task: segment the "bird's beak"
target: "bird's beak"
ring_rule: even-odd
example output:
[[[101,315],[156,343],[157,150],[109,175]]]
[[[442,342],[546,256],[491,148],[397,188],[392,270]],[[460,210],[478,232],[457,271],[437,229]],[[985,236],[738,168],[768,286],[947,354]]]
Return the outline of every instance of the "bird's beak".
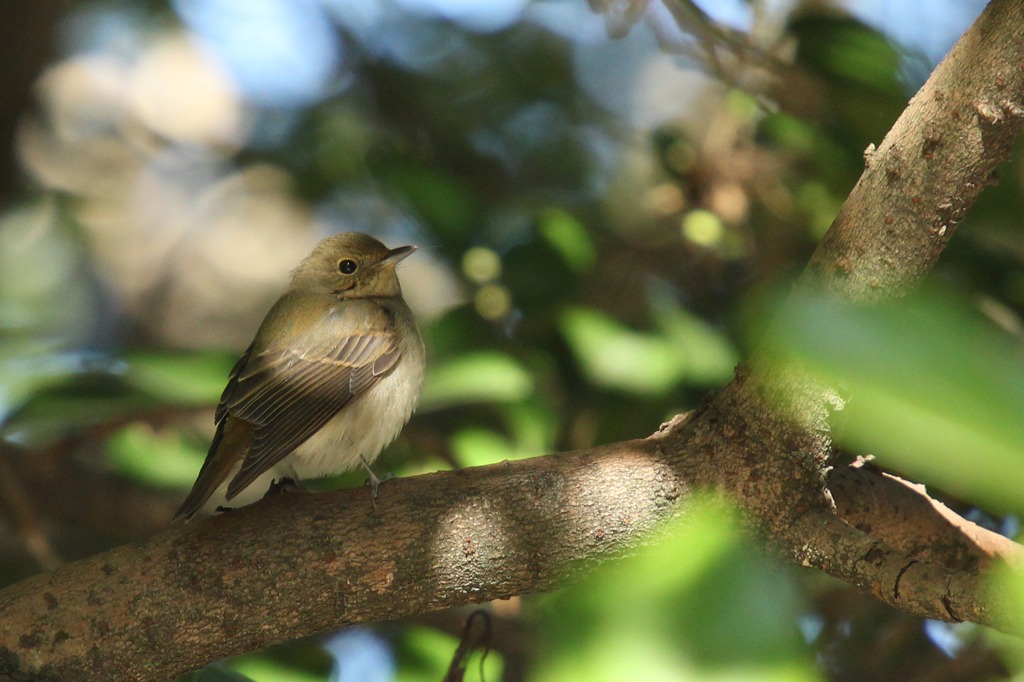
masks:
[[[410,255],[415,251],[417,247],[410,245],[395,248],[388,251],[386,256],[377,264],[381,267],[396,264]]]

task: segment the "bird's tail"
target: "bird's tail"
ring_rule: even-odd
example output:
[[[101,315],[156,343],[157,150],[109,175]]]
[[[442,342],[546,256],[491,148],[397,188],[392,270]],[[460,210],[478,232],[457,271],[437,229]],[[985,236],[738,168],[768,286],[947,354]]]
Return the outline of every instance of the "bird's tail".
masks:
[[[228,416],[219,424],[206,459],[190,492],[174,516],[174,520],[192,518],[206,503],[217,489],[227,479],[229,475],[243,460],[251,445],[252,437],[252,428],[247,422]]]

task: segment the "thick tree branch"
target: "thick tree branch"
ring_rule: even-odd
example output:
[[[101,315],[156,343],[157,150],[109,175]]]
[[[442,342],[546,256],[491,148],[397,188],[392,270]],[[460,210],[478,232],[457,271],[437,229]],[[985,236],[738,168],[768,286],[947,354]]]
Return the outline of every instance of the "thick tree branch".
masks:
[[[635,441],[592,450],[392,481],[382,487],[375,511],[366,488],[327,494],[286,494],[226,515],[175,528],[143,543],[129,545],[30,579],[0,592],[0,678],[17,670],[44,679],[164,679],[229,655],[254,650],[282,640],[366,621],[392,619],[454,606],[553,588],[581,568],[580,560],[598,558],[641,542],[661,519],[681,512],[677,502],[686,489],[651,441]]]
[[[861,462],[857,462],[847,467],[838,467],[829,472],[828,486],[834,498],[838,515],[855,528],[920,561],[938,563],[968,571],[977,571],[992,559],[999,557],[1006,559],[1019,555],[1019,547],[1010,539],[966,520],[938,501],[928,496],[923,485],[911,483]]]
[[[452,606],[550,589],[570,579],[586,560],[601,559],[646,540],[659,522],[683,512],[687,478],[710,483],[721,459],[751,458],[749,448],[736,449],[735,420],[695,419],[678,421],[650,439],[467,470],[400,479],[383,486],[375,512],[364,489],[325,494],[287,494],[223,516],[175,528],[145,542],[129,545],[30,579],[0,592],[0,673],[28,672],[40,679],[164,679],[207,662],[287,639],[365,621],[392,619]],[[909,611],[949,618],[942,605],[948,579],[963,579],[969,600],[981,592],[978,573],[921,561],[905,571],[913,556],[889,550],[835,516],[804,515],[791,534],[804,538],[805,560],[860,584],[885,590],[878,596]],[[957,615],[980,613],[982,622],[995,622],[988,611],[960,604],[958,592],[948,598]],[[923,506],[914,513],[916,525],[940,524]],[[746,478],[756,487],[758,465],[748,466]],[[1021,549],[1009,542],[999,556],[1018,554]],[[687,449],[675,448],[686,430]]]
[[[212,660],[282,640],[366,620],[390,619],[439,608],[549,589],[568,579],[584,560],[597,560],[641,542],[660,521],[681,513],[688,489],[710,486],[737,499],[771,545],[796,561],[825,570],[910,613],[954,620],[965,619],[1008,629],[1020,627],[984,582],[994,559],[1021,566],[1022,548],[987,533],[923,497],[922,492],[868,470],[830,474],[829,403],[837,398],[801,377],[740,368],[735,379],[690,416],[677,419],[649,439],[458,472],[440,473],[388,483],[374,512],[365,490],[278,498],[37,576],[0,592],[0,677],[30,674],[42,679],[162,679]],[[927,272],[1024,124],[1024,0],[1005,0],[992,3],[938,68],[879,147],[813,259],[803,283],[855,300],[870,301],[903,294]],[[892,528],[883,518],[909,492],[919,501],[904,508],[904,528]],[[913,542],[904,529],[929,528],[945,547]]]
[[[956,44],[917,93],[876,150],[872,144],[865,152],[865,171],[840,210],[839,215],[812,258],[806,274],[816,285],[854,300],[869,301],[903,295],[931,269],[979,193],[994,180],[996,167],[1008,159],[1013,142],[1024,126],[1024,8],[1019,0],[994,0]]]

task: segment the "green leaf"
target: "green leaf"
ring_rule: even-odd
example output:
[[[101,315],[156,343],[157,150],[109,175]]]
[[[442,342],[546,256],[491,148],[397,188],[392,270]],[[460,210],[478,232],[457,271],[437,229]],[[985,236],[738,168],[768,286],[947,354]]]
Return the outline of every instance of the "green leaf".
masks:
[[[682,374],[689,383],[711,386],[728,382],[739,359],[738,353],[726,335],[695,315],[673,303],[656,303],[654,314],[656,321],[670,339],[680,359]]]
[[[129,476],[157,486],[180,489],[191,485],[205,456],[205,450],[186,440],[176,431],[156,432],[147,424],[137,423],[121,429],[108,440],[106,453],[108,460],[118,469]]]
[[[433,366],[429,366],[420,403],[423,410],[438,409],[455,405],[482,402],[512,402],[522,400],[530,396],[534,390],[533,379],[520,363],[510,356],[496,352],[478,352],[457,357]]]
[[[808,216],[810,228],[815,239],[821,239],[834,221],[842,204],[841,200],[830,192],[825,183],[814,180],[810,180],[801,184],[795,194],[801,207]]]
[[[592,382],[605,387],[640,394],[664,394],[678,383],[683,373],[682,361],[678,351],[668,339],[650,334],[645,334],[629,329],[609,316],[591,308],[571,308],[563,313],[561,320],[562,330],[583,371]]]
[[[559,209],[552,208],[543,212],[540,217],[539,228],[540,234],[562,257],[569,266],[578,273],[585,272],[591,268],[596,259],[596,252],[593,242],[583,225],[572,215]]]
[[[195,673],[191,682],[254,682],[253,678],[236,671],[225,669],[218,664],[214,664],[206,667]]]
[[[1001,615],[1011,619],[1007,632],[1024,630],[1024,578],[1018,569],[1000,562],[992,566],[993,571],[989,583],[989,594],[1000,595],[1004,607]],[[1019,679],[1024,670],[1024,643],[1019,636],[1003,633],[991,628],[979,628],[989,643],[1001,654],[1000,658],[1009,670],[1011,679]]]
[[[66,385],[76,377],[81,375],[86,361],[83,354],[61,352],[58,344],[51,340],[27,338],[0,341],[0,423],[7,412],[19,409],[36,394]]]
[[[440,172],[436,169],[409,165],[403,166],[396,165],[380,170],[381,179],[395,192],[405,196],[425,220],[442,233],[453,235],[467,235],[478,223],[480,208],[477,199],[465,186],[460,178]]]
[[[214,404],[218,402],[236,358],[224,353],[202,353],[188,354],[145,352],[135,352],[126,357],[129,367],[126,379],[142,389],[165,401],[192,404]]]
[[[460,464],[468,467],[485,465],[506,460],[520,459],[523,455],[509,440],[499,433],[488,429],[478,428],[465,428],[456,432],[450,439],[450,446],[452,453]]]
[[[826,385],[838,387],[846,399],[837,439],[854,452],[877,454],[884,463],[970,499],[1003,510],[1024,511],[1021,493],[1024,488],[1024,419],[1024,359],[1018,342],[967,306],[927,293],[892,304],[859,307],[833,298],[799,293],[789,296],[768,328],[763,344],[773,362],[796,365]]]
[[[243,657],[232,661],[227,664],[237,672],[255,681],[262,682],[323,682],[323,675],[309,672],[263,656],[256,655]]]
[[[536,400],[504,405],[501,411],[516,442],[516,447],[520,457],[540,455],[551,451],[554,446],[559,427],[558,410],[543,401]]]
[[[7,417],[2,429],[3,434],[38,446],[86,426],[111,421],[123,420],[144,411],[162,407],[158,401],[146,393],[127,384],[120,375],[108,372],[83,372],[80,368],[62,376],[57,375],[35,374],[23,385],[14,384],[13,389],[24,394],[10,393],[21,400]],[[0,400],[6,398],[2,394],[6,388],[0,384]]]
[[[667,528],[659,541],[627,558],[602,565],[582,583],[550,597],[543,605],[541,661],[536,667],[539,682],[609,681],[626,679],[649,680],[816,680],[812,659],[795,624],[799,607],[791,577],[753,549],[730,510],[716,502],[697,499],[685,518]]]

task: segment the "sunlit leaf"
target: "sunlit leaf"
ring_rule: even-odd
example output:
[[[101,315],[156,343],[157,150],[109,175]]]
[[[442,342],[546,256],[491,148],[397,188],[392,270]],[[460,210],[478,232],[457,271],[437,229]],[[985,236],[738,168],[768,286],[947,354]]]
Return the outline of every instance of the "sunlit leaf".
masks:
[[[505,460],[511,460],[521,458],[522,454],[507,438],[496,432],[481,428],[465,428],[456,432],[450,439],[450,446],[452,453],[460,464],[468,467],[485,465]]]
[[[323,682],[323,675],[313,673],[261,656],[249,656],[233,661],[228,664],[234,670],[257,682]]]
[[[224,353],[178,354],[147,352],[138,352],[127,356],[128,367],[126,378],[135,385],[158,397],[171,402],[204,404],[214,405],[218,402],[236,358]]]
[[[798,609],[795,588],[788,576],[752,549],[730,512],[719,504],[698,502],[683,522],[673,524],[655,544],[630,557],[599,568],[581,584],[552,597],[544,608],[546,633],[538,680],[703,680],[738,679],[761,680],[814,680],[813,662],[800,637],[796,624]]]
[[[212,665],[206,667],[194,674],[190,682],[253,682],[253,678],[239,672],[227,669],[217,665]]]
[[[1012,568],[998,564],[990,578],[989,588],[992,594],[1000,595],[1003,609],[999,616],[1010,619],[1008,630],[1020,632],[1024,627],[1024,576],[1018,567]],[[1005,634],[994,629],[984,628],[985,639],[999,652],[1013,679],[1019,679],[1024,670],[1024,641],[1017,635]]]
[[[859,307],[830,298],[805,294],[790,296],[771,324],[764,341],[773,360],[795,364],[840,390],[847,399],[841,420],[840,441],[853,451],[876,453],[883,462],[978,502],[985,502],[1001,509],[1021,511],[1024,486],[1024,419],[1024,355],[1018,343],[968,307],[927,294],[893,304]]]
[[[571,268],[578,272],[584,272],[592,266],[596,258],[595,248],[591,239],[585,228],[574,216],[559,209],[548,209],[541,214],[539,221],[539,227],[540,235],[560,254]]]
[[[519,362],[507,355],[495,352],[478,352],[457,357],[429,367],[420,403],[422,410],[438,409],[454,405],[478,402],[508,402],[522,400],[533,392],[533,380]]]
[[[675,346],[664,338],[631,330],[609,316],[594,309],[582,308],[571,308],[564,313],[561,320],[563,332],[583,371],[594,383],[610,388],[641,394],[662,394],[671,389],[682,378],[683,362]]]
[[[123,473],[153,485],[174,488],[188,487],[193,482],[205,455],[205,450],[193,443],[189,443],[176,431],[155,432],[149,425],[137,423],[120,430],[109,439],[107,445],[107,459]]]
[[[502,407],[502,414],[515,438],[519,452],[529,456],[538,455],[550,451],[554,444],[559,424],[557,411],[550,406],[537,401],[514,403]]]
[[[700,385],[717,385],[730,380],[734,367],[739,363],[739,354],[726,335],[695,315],[676,305],[662,303],[655,306],[655,320],[666,333],[678,354],[682,372],[688,382]]]

